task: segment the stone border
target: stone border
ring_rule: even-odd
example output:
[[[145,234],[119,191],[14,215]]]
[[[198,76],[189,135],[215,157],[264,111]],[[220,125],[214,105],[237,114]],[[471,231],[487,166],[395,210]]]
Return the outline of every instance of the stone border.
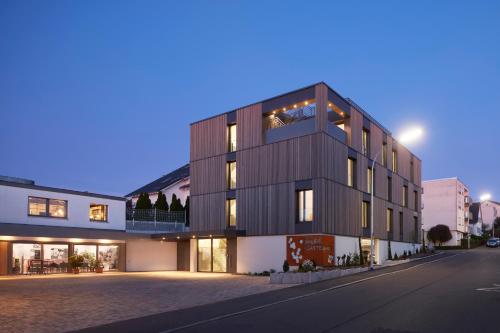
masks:
[[[298,284],[311,283],[340,277],[359,273],[364,272],[369,270],[369,267],[353,267],[355,268],[339,269],[330,270],[311,272],[306,272],[302,273],[296,272],[285,272],[271,273],[270,278],[270,284]]]

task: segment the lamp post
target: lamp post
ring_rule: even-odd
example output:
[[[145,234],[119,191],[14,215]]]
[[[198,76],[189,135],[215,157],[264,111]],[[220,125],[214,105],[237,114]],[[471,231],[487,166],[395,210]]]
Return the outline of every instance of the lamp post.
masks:
[[[491,199],[491,194],[489,193],[482,193],[484,194],[480,195],[480,204],[479,208],[481,217],[481,222],[483,223],[484,219],[483,221],[482,204],[482,203]],[[493,220],[492,229],[492,238],[494,238],[494,222]]]
[[[370,204],[370,270],[374,270],[374,185],[375,163],[378,157],[382,151],[383,147],[381,147],[375,155],[373,160],[371,164],[371,171],[370,198],[371,199]],[[423,130],[419,127],[415,127],[404,132],[399,138],[399,142],[404,143],[410,143],[416,140],[422,136]]]

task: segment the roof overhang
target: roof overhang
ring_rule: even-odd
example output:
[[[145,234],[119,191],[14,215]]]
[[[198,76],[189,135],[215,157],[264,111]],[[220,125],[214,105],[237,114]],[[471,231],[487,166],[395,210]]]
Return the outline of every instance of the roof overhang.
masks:
[[[246,230],[230,229],[224,229],[226,230],[204,231],[195,231],[172,233],[163,233],[150,235],[152,239],[167,241],[174,241],[191,239],[204,238],[225,238],[246,237]]]

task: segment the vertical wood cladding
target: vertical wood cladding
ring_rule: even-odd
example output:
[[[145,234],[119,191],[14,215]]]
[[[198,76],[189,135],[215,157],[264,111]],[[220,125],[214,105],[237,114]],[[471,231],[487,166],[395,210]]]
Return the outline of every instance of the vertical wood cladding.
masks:
[[[237,211],[237,229],[246,230],[247,235],[291,234],[295,232],[296,206],[296,181],[311,180],[314,199],[312,232],[356,236],[362,236],[361,217],[361,205],[368,187],[367,170],[370,163],[369,157],[360,154],[362,142],[363,114],[354,108],[350,108],[350,118],[346,121],[347,145],[333,138],[324,131],[327,121],[328,87],[322,83],[312,87],[236,110],[237,140],[236,162],[237,174],[236,189]],[[191,125],[191,231],[222,230],[226,228],[226,189],[227,116],[222,115]],[[403,212],[404,219],[403,230],[404,241],[412,241],[414,237],[414,214],[420,215],[420,206],[415,213],[414,190],[421,194],[421,161],[414,157],[414,184],[408,184],[408,208],[402,207],[402,187],[410,178],[410,165],[411,153],[403,146],[396,143],[387,135],[387,168],[383,168],[381,155],[376,159],[375,174],[375,197],[372,203],[375,215],[374,233],[376,238],[387,239],[386,220],[386,208],[393,209],[393,240],[399,240],[399,211]],[[262,111],[271,110],[291,101],[307,98],[316,98],[315,133],[267,144],[264,141]],[[374,158],[375,154],[382,148],[385,133],[374,122],[370,122],[370,158]],[[348,146],[356,151],[356,185],[353,189],[347,186],[347,170]],[[388,202],[387,176],[392,164],[392,147],[398,151],[398,172],[392,175],[392,202]]]
[[[237,137],[237,150],[241,150],[262,145],[263,137],[262,125],[263,121],[262,112],[262,103],[254,104],[236,111]]]
[[[193,161],[226,153],[228,149],[227,136],[227,122],[226,113],[191,125],[190,134],[190,160]]]

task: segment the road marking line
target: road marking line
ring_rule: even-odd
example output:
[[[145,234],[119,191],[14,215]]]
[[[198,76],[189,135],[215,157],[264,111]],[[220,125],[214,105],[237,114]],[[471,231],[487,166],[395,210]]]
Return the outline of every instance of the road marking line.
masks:
[[[474,290],[479,291],[484,291],[491,292],[489,291],[496,292],[500,292],[500,284],[493,284],[494,287],[486,288],[478,288]]]
[[[198,321],[189,324],[158,332],[161,333],[167,333],[174,332],[190,328],[204,324],[240,315],[247,313],[256,311],[276,305],[293,301],[313,296],[337,289],[343,288],[349,286],[371,280],[377,278],[395,274],[397,273],[406,271],[425,265],[460,255],[461,253],[460,253],[440,258],[403,269],[397,270],[392,272],[388,272],[350,282],[316,291],[310,293],[292,297],[278,301],[269,303],[262,305],[243,310]]]

